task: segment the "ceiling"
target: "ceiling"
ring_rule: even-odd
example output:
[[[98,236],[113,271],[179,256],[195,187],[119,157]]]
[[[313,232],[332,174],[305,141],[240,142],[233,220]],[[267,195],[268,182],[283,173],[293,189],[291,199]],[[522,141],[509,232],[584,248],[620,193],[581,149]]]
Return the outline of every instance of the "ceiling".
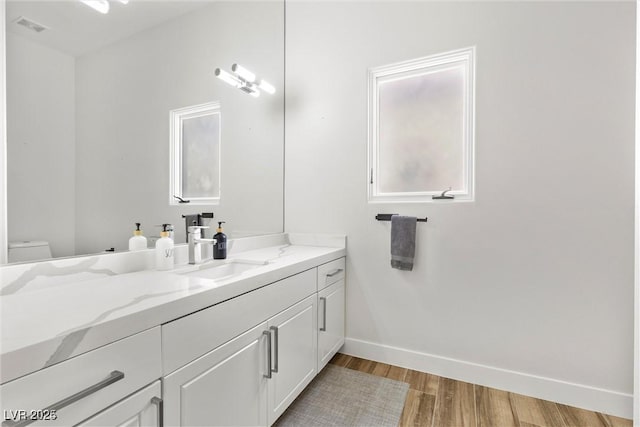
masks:
[[[41,44],[76,57],[98,49],[174,18],[210,4],[214,0],[130,0],[129,4],[124,5],[118,1],[110,1],[111,5],[109,14],[102,14],[77,0],[47,0],[43,1],[19,0],[6,0],[6,31],[19,35]],[[23,17],[49,28],[38,33],[15,23],[18,17]]]

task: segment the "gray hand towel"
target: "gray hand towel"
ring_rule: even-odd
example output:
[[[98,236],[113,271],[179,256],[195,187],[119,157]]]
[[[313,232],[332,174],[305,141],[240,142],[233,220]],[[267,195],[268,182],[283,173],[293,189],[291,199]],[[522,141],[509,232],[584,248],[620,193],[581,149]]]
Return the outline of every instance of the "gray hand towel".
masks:
[[[415,246],[417,217],[394,215],[391,218],[391,267],[401,270],[411,271],[413,268],[413,264],[415,252]]]

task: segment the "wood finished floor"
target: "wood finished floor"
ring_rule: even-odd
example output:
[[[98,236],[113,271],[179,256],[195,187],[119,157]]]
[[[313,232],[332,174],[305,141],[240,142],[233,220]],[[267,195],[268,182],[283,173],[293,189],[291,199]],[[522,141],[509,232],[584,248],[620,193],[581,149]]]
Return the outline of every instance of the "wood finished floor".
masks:
[[[463,382],[386,364],[350,356],[339,353],[329,362],[339,366],[408,383],[409,389],[399,426],[452,427],[632,427],[632,421],[625,419],[495,389]]]

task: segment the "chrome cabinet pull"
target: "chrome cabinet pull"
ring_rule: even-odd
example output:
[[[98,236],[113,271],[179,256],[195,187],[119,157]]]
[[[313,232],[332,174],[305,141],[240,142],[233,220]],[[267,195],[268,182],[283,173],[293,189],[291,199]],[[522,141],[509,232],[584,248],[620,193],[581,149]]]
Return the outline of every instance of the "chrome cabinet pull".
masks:
[[[321,297],[319,298],[323,303],[323,326],[318,330],[322,331],[326,331],[326,316],[327,302],[326,297]]]
[[[272,325],[269,329],[274,331],[275,350],[274,355],[275,356],[274,367],[271,372],[278,373],[278,362],[279,354],[278,333],[278,327]]]
[[[122,372],[117,370],[111,372],[107,378],[91,386],[48,407],[40,411],[45,413],[56,412],[63,408],[68,406],[118,381],[123,379],[126,375]],[[3,422],[1,427],[24,427],[38,420],[34,419],[26,419],[17,421],[9,420]]]
[[[272,357],[271,355],[272,351],[271,336],[271,332],[268,330],[264,331],[263,330],[263,335],[267,335],[267,363],[268,365],[267,374],[262,375],[266,378],[271,379],[272,377]]]
[[[151,400],[152,404],[156,405],[157,409],[157,426],[160,427],[164,427],[163,410],[163,401],[161,398],[154,396]]]
[[[341,268],[340,268],[326,274],[327,277],[332,277],[338,274],[343,271],[345,271]]]

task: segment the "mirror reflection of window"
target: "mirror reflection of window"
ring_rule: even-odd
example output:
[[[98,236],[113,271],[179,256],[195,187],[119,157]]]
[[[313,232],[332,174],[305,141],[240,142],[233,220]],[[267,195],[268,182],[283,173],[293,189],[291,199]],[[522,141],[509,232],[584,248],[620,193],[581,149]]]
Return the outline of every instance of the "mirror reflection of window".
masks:
[[[171,122],[172,130],[171,134],[172,154],[171,164],[172,170],[172,179],[170,193],[171,204],[175,204],[178,200],[183,199],[195,204],[218,204],[220,200],[220,181],[221,163],[220,159],[221,145],[221,120],[220,105],[217,101],[211,103],[183,108],[171,111]]]
[[[220,114],[215,113],[183,120],[182,139],[182,197],[187,199],[198,198],[220,198],[220,181],[219,177],[220,153]]]

